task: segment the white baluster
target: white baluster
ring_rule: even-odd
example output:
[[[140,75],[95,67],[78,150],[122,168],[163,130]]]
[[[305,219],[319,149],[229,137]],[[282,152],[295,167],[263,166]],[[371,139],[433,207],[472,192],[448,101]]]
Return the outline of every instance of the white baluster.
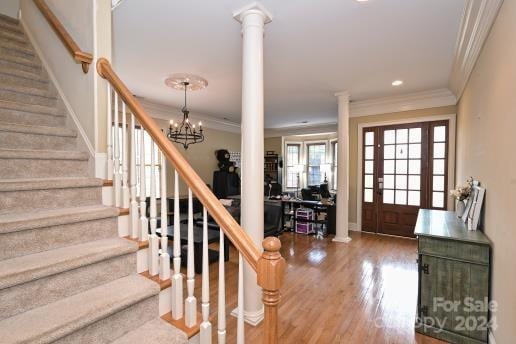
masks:
[[[114,96],[114,146],[113,144],[114,150],[114,186],[113,184],[114,190],[114,203],[116,207],[120,207],[120,185],[121,181],[120,166],[120,162],[119,127],[119,112],[118,95],[115,91]]]
[[[183,317],[183,276],[180,271],[181,261],[181,249],[180,226],[179,188],[179,180],[177,171],[174,171],[174,209],[173,213],[174,219],[173,231],[174,229],[173,252],[173,264],[174,272],[172,284],[171,303],[173,319],[178,320]]]
[[[145,159],[144,136],[144,130],[141,126],[140,135],[140,196],[140,232],[139,237],[140,241],[148,241],[148,221],[146,215],[146,198],[145,175]]]
[[[113,151],[112,132],[113,128],[112,115],[112,93],[110,84],[108,82],[107,87],[107,169],[106,180],[113,180]]]
[[[244,325],[244,296],[243,273],[243,259],[241,254],[239,254],[239,263],[238,286],[238,294],[237,309],[238,313],[237,318],[237,344],[244,344],[245,340]]]
[[[151,276],[156,276],[159,272],[159,239],[156,234],[157,222],[156,192],[156,188],[155,151],[155,145],[151,138],[151,154],[150,189],[150,224],[151,234],[149,237],[149,272]]]
[[[136,157],[136,144],[135,123],[135,119],[133,114],[131,114],[130,131],[130,139],[131,143],[130,150],[130,194],[131,198],[130,207],[131,229],[131,236],[134,240],[138,238],[138,231],[139,227],[138,220],[139,215],[138,213],[137,190]]]
[[[209,298],[209,271],[208,238],[208,220],[206,208],[203,208],[203,239],[202,262],[202,301],[201,299],[202,318],[203,320],[200,326],[200,344],[211,344],[212,340],[212,326],[209,320],[210,299]]]
[[[189,187],[188,194],[188,235],[187,264],[187,291],[188,295],[185,301],[185,325],[190,328],[196,324],[196,299],[194,295],[195,276],[194,265],[194,245],[193,238],[194,240],[193,231],[193,209],[192,192]]]
[[[121,151],[122,161],[122,207],[126,209],[129,208],[129,199],[128,176],[128,154],[127,135],[127,131],[126,104],[122,101],[122,147]]]
[[[221,228],[220,232],[219,249],[219,265],[218,288],[218,344],[224,344],[226,341],[226,317],[225,286],[225,274],[224,249],[224,234]]]
[[[167,206],[168,204],[167,199],[166,166],[166,162],[165,155],[161,152],[161,161],[160,182],[161,216],[161,245],[160,268],[160,280],[168,280],[170,277],[170,257],[168,253],[168,210]]]

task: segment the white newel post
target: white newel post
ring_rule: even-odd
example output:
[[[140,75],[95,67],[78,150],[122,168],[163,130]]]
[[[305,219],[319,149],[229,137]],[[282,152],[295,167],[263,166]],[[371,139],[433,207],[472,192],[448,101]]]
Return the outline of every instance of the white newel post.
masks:
[[[336,235],[333,241],[347,243],[351,241],[348,231],[349,223],[348,217],[349,195],[349,105],[350,97],[348,91],[344,91],[336,94],[338,98],[338,126],[337,175],[337,200],[336,209],[337,213],[336,222]]]
[[[241,224],[242,228],[249,234],[258,247],[262,247],[264,232],[263,216],[264,208],[263,182],[264,178],[263,166],[264,162],[264,89],[263,66],[263,51],[264,25],[272,21],[272,15],[259,3],[253,3],[234,13],[234,18],[240,22],[242,26],[243,47],[242,58],[242,122],[241,127],[242,145]],[[245,263],[244,270],[244,284],[245,288],[244,305],[244,315],[246,322],[256,326],[263,318],[262,290],[257,284],[256,274],[250,266]],[[234,310],[232,314],[237,317],[238,311]]]

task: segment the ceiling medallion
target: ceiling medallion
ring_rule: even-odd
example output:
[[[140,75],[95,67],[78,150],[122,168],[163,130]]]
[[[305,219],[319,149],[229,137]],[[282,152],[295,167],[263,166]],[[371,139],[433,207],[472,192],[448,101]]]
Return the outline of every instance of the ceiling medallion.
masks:
[[[167,136],[170,141],[181,144],[185,150],[189,148],[187,147],[191,144],[199,143],[204,141],[204,135],[202,126],[202,122],[198,122],[198,128],[196,128],[195,124],[192,124],[189,118],[189,111],[187,108],[187,91],[197,91],[206,88],[208,84],[207,80],[199,76],[183,73],[172,75],[165,80],[166,85],[176,90],[184,91],[184,105],[181,111],[183,115],[182,121],[174,123],[171,119]]]

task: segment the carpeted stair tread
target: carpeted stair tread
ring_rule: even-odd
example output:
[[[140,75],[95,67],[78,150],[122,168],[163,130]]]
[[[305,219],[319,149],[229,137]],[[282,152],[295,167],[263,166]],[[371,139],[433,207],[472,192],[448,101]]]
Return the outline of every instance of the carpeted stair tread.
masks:
[[[0,158],[7,159],[21,159],[44,160],[89,160],[89,152],[73,151],[44,150],[42,150],[0,149]]]
[[[63,117],[65,116],[63,110],[57,107],[52,107],[44,106],[40,105],[28,104],[12,101],[4,101],[0,100],[0,111],[5,110],[19,111],[24,112],[52,116],[56,116]]]
[[[65,127],[54,127],[31,125],[24,125],[12,123],[0,123],[0,131],[12,132],[19,133],[25,133],[35,135],[59,136],[62,137],[77,137],[77,133],[73,130]]]
[[[134,274],[69,297],[65,298],[53,303],[37,308],[4,320],[0,322],[0,333],[2,333],[2,343],[49,343],[57,340],[95,323],[103,320],[135,304],[155,296],[159,293],[159,286],[154,282],[141,276]]]
[[[96,178],[72,177],[63,177],[59,178],[45,178],[23,179],[8,179],[0,180],[0,192],[5,192],[35,190],[64,189],[67,188],[96,187],[101,187],[103,184],[103,180]]]
[[[137,245],[135,242],[121,238],[109,238],[60,248],[0,261],[0,290],[38,279],[53,275],[105,260],[137,251]]]
[[[64,208],[39,210],[28,213],[12,213],[0,215],[0,234],[8,233],[26,230],[81,222],[118,216],[119,212],[119,208],[100,205],[87,206]]]
[[[112,342],[112,344],[124,344],[147,343],[156,343],[179,344],[188,343],[188,339],[185,333],[175,328],[166,322],[158,318],[148,322],[143,325]]]
[[[5,61],[0,60],[0,73],[10,75],[21,77],[29,80],[33,80],[37,81],[42,82],[48,81],[48,78],[43,74],[42,70],[37,70],[29,69],[31,70],[16,68],[18,67],[16,64]],[[0,38],[0,45],[2,44],[2,40]]]
[[[4,14],[0,14],[0,21],[1,21],[7,24],[14,25],[19,25],[19,20],[16,18],[9,16],[8,16]]]
[[[48,85],[42,83],[30,84],[26,81],[18,81],[8,80],[9,76],[2,78],[3,74],[0,74],[0,89],[10,92],[17,93],[25,94],[28,96],[35,96],[52,99],[57,99],[55,93],[49,89]]]
[[[9,31],[15,33],[22,34],[24,33],[22,27],[17,23],[10,22],[3,20],[0,19],[0,30],[4,30]]]

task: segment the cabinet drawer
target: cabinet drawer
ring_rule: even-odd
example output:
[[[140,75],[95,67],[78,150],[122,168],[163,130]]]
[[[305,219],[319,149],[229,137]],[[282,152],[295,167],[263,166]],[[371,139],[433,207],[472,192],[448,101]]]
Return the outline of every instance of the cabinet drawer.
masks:
[[[419,253],[462,260],[482,264],[489,264],[489,246],[451,240],[446,240],[421,236],[419,238]]]

